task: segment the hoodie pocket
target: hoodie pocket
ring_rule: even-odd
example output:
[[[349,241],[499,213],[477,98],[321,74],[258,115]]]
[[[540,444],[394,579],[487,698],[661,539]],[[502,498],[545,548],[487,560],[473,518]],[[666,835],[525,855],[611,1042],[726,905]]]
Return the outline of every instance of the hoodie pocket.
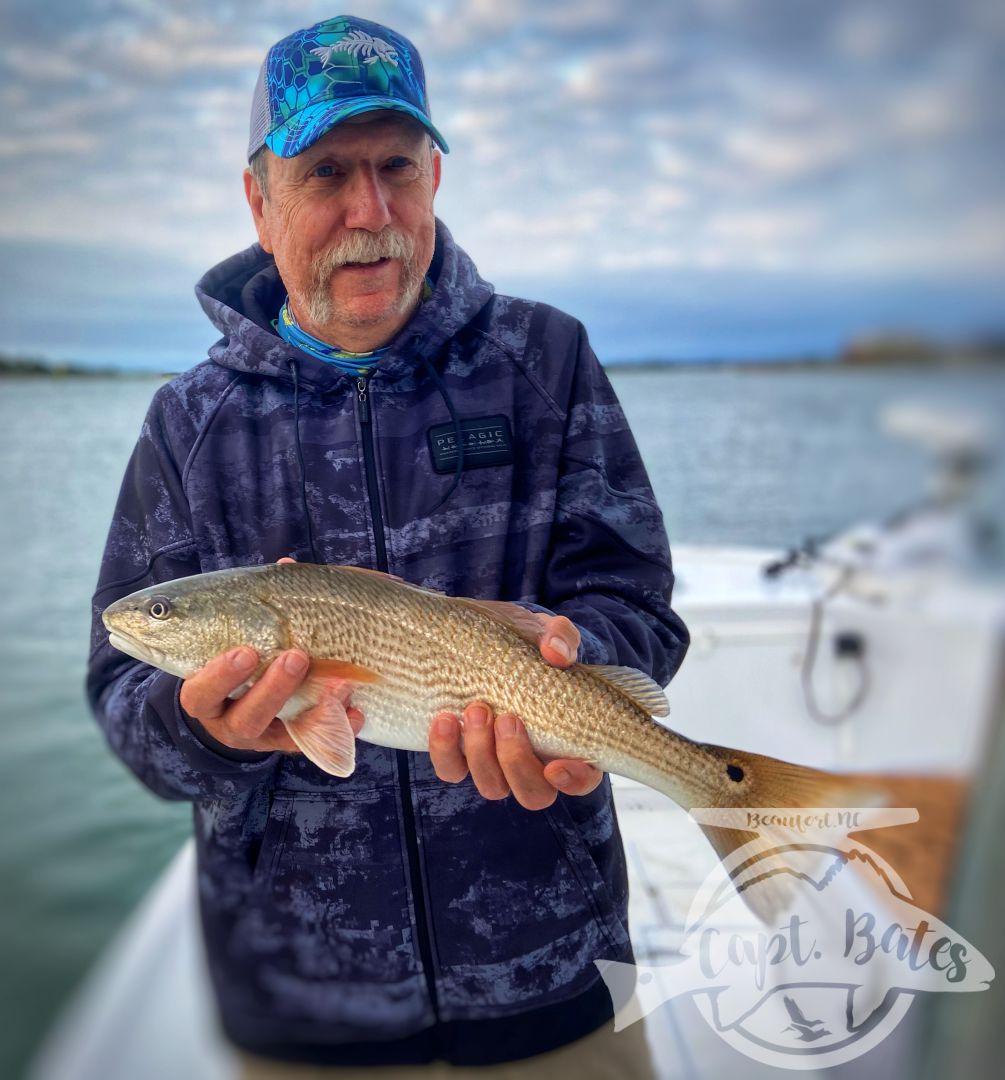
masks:
[[[595,800],[590,796],[578,797],[574,800],[560,796],[553,805],[544,811],[569,864],[578,879],[592,911],[611,945],[618,950],[630,944],[627,928],[621,916],[627,910],[627,883],[623,852],[611,804],[606,800]],[[585,838],[600,830],[606,833],[602,848],[608,857],[606,861],[606,876],[600,868]],[[608,822],[615,826],[608,833]],[[576,812],[574,816],[570,801]]]
[[[622,959],[631,948],[619,914],[586,845],[558,806],[539,812],[526,811],[515,800],[485,801],[469,782],[455,786],[438,783],[418,791],[425,876],[433,923],[442,1010],[445,1019],[511,1012],[560,1001],[586,989],[598,977],[593,961],[602,957]]]
[[[290,976],[298,980],[350,983],[401,983],[420,971],[412,945],[414,939],[412,914],[403,859],[396,798],[389,791],[377,789],[332,794],[276,791],[253,878],[253,907],[257,908],[265,935],[253,947],[266,954],[273,976]]]

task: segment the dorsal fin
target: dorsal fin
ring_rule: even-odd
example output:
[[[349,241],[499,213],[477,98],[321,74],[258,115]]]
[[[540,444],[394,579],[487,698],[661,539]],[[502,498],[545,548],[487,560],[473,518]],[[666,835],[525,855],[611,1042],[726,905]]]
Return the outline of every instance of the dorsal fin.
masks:
[[[467,607],[497,622],[501,622],[511,628],[524,640],[537,648],[543,626],[535,613],[508,601],[501,601],[454,597],[451,602]]]
[[[669,716],[670,711],[669,706],[664,690],[659,684],[643,673],[631,667],[610,665],[584,665],[583,670],[604,680],[630,700],[650,716],[661,717]]]
[[[346,565],[339,565],[336,569],[359,575],[364,575],[381,579],[387,582],[392,582],[397,586],[403,589],[433,596],[446,598],[446,594],[439,590],[410,582],[398,575],[380,571],[369,568]]]
[[[359,574],[364,574],[378,577],[384,579],[389,579],[408,584],[399,576],[377,570],[371,568],[346,565],[341,565],[337,567],[341,571],[346,571]]]

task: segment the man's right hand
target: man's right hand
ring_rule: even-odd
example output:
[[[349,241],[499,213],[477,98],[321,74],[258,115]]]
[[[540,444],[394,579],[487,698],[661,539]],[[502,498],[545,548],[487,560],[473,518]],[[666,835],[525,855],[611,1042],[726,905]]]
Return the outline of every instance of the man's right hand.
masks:
[[[249,647],[239,647],[215,658],[182,683],[179,701],[186,713],[196,719],[213,739],[234,749],[267,752],[279,751],[301,753],[276,715],[307,678],[310,657],[300,649],[289,650],[279,655],[250,689],[238,700],[231,700],[228,695],[244,683],[258,665],[257,653]],[[346,711],[354,732],[358,734],[364,723],[363,713],[348,705]],[[300,714],[308,723],[313,709],[324,710],[327,704],[324,700]]]
[[[258,666],[257,653],[249,647],[239,647],[215,658],[183,682],[179,700],[184,711],[197,720],[212,738],[225,745],[240,750],[300,752],[281,721],[275,716],[302,684],[308,673],[309,658],[302,650],[294,649],[283,653],[273,661],[246,694],[236,701],[227,696],[242,685]]]

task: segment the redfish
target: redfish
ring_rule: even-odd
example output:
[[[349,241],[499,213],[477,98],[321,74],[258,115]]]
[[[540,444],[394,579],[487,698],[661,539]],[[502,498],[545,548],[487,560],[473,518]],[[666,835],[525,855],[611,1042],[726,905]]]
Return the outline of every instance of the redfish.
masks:
[[[534,749],[542,759],[578,758],[593,762],[599,769],[639,781],[665,794],[684,807],[802,807],[862,805],[861,793],[845,779],[757,754],[689,740],[655,720],[670,714],[663,688],[634,668],[576,663],[564,670],[545,662],[538,649],[539,622],[531,613],[508,603],[447,596],[377,572],[354,567],[289,563],[230,569],[164,582],[120,599],[102,613],[113,646],[135,658],[183,678],[193,674],[215,656],[240,645],[255,648],[262,663],[243,689],[247,689],[281,651],[297,646],[313,658],[308,679],[279,714],[295,743],[320,769],[340,778],[353,773],[356,741],[344,708],[348,698],[367,717],[358,738],[386,747],[427,751],[430,720],[441,710],[459,714],[474,699],[521,718]],[[721,858],[752,837],[739,829],[707,828],[706,834]],[[324,697],[331,705],[305,719],[302,711]]]

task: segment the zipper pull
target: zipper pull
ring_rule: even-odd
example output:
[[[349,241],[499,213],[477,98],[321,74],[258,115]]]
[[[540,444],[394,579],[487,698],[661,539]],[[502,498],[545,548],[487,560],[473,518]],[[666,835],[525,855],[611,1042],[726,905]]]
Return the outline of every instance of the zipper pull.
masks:
[[[357,379],[358,400],[360,405],[360,418],[362,423],[369,423],[370,417],[369,403],[367,393],[367,378],[360,375]]]

